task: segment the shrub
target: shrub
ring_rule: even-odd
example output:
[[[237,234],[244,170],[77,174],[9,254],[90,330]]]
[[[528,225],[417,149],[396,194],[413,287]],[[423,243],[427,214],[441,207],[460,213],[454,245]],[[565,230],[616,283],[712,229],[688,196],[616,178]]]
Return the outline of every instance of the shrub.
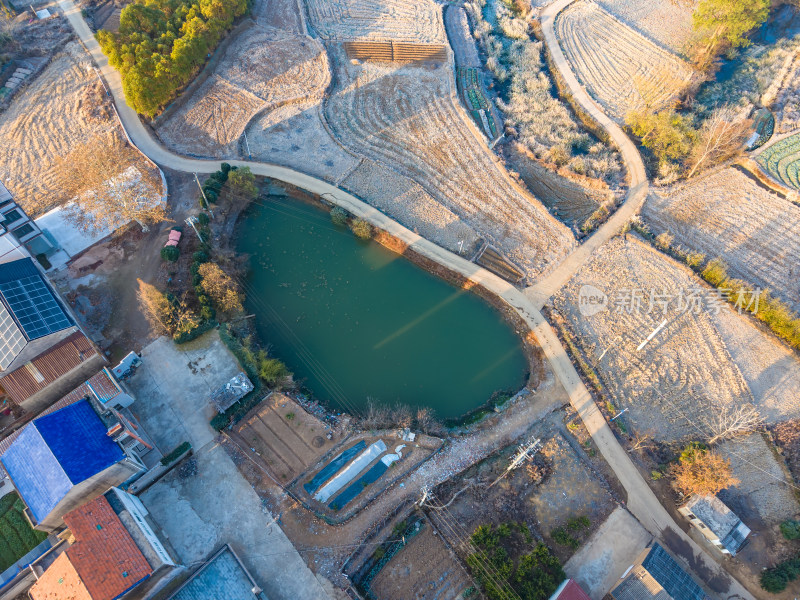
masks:
[[[210,424],[215,431],[220,431],[225,428],[229,425],[231,420],[229,416],[224,413],[217,413],[211,420]]]
[[[284,363],[277,359],[271,358],[264,358],[259,360],[258,369],[259,376],[267,385],[272,386],[276,385],[280,380],[287,376],[289,372]]]
[[[191,444],[187,441],[185,441],[178,446],[165,456],[164,455],[160,461],[160,465],[167,466],[175,461],[180,456],[191,448]]]
[[[800,539],[800,520],[787,520],[780,524],[780,529],[785,539],[790,540],[795,540]]]
[[[721,287],[726,281],[728,277],[727,272],[727,266],[721,259],[717,258],[708,263],[708,265],[702,270],[702,277],[711,284],[717,287]]]
[[[697,252],[689,252],[686,256],[686,261],[687,265],[695,269],[699,268],[705,260],[705,255],[701,253]]]
[[[657,236],[655,240],[655,244],[660,250],[665,251],[669,250],[671,247],[674,239],[672,235],[667,232],[663,232]]]
[[[579,532],[589,528],[592,525],[590,520],[587,516],[583,515],[581,516],[572,518],[568,520],[566,526],[569,531],[574,532]]]
[[[209,261],[210,257],[208,253],[202,250],[200,250],[193,253],[192,258],[194,263],[198,265]]]
[[[231,165],[228,163],[225,162],[221,163],[220,171],[226,174],[227,175],[231,170]]]
[[[350,228],[356,237],[362,240],[369,240],[373,235],[372,227],[366,220],[359,218],[355,218],[350,224]]]
[[[551,536],[554,541],[559,544],[576,550],[580,544],[577,539],[573,537],[562,527],[558,527],[551,532]]]
[[[176,262],[180,255],[180,249],[176,246],[166,246],[161,249],[160,255],[162,259],[169,262]]]
[[[331,219],[334,224],[338,226],[346,226],[349,216],[348,212],[341,207],[337,206],[332,208],[330,212]]]

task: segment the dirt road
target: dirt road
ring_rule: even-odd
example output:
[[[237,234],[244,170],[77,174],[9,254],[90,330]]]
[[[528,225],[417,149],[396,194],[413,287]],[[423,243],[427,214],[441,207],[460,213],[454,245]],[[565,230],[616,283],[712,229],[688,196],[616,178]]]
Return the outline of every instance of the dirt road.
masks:
[[[613,236],[643,202],[648,186],[643,164],[636,148],[624,134],[589,98],[580,88],[555,41],[552,24],[554,15],[571,0],[561,0],[547,10],[542,22],[556,63],[567,79],[576,97],[608,131],[620,148],[631,173],[632,183],[627,201],[603,227],[567,258],[555,272],[535,286],[532,293],[524,293],[488,271],[426,240],[355,197],[327,183],[285,167],[245,161],[229,161],[236,165],[250,167],[254,174],[284,181],[326,198],[401,240],[411,249],[489,289],[516,310],[533,331],[554,371],[569,395],[571,404],[579,414],[605,459],[612,468],[628,494],[630,510],[648,530],[661,539],[672,550],[686,559],[701,580],[705,581],[719,598],[730,599],[741,598],[750,600],[754,597],[684,533],[661,504],[616,438],[578,374],[555,332],[540,312],[540,299],[549,297],[586,261],[593,251]],[[133,142],[155,162],[176,170],[210,172],[217,169],[219,162],[187,159],[170,153],[153,140],[133,110],[126,104],[119,74],[110,67],[79,11],[71,0],[60,0],[60,6],[95,60],[109,85],[122,120]]]
[[[567,282],[596,250],[619,232],[622,227],[641,207],[647,196],[649,185],[645,169],[639,152],[635,145],[620,128],[589,95],[579,83],[559,45],[554,28],[554,23],[557,15],[574,0],[558,0],[545,8],[540,15],[540,21],[548,51],[554,64],[569,88],[573,98],[607,133],[619,150],[630,177],[630,187],[624,203],[594,234],[574,251],[550,274],[525,290],[525,294],[537,308],[541,308],[553,294]]]

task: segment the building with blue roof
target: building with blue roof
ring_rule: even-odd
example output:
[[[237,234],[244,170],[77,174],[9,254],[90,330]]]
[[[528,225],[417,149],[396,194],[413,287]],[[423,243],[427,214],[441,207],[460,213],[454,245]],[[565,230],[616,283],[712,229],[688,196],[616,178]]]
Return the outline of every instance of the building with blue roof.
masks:
[[[51,531],[61,526],[63,515],[83,503],[91,500],[103,493],[110,487],[120,485],[142,470],[142,466],[129,459],[118,443],[109,436],[107,428],[88,400],[84,399],[36,419],[26,427],[0,457],[0,461],[27,507],[26,513],[36,529]]]

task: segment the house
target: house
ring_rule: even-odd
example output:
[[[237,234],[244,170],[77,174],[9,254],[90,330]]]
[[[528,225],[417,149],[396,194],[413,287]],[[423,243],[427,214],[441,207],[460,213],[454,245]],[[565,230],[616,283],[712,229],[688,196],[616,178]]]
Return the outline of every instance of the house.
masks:
[[[0,264],[0,393],[0,411],[13,414],[15,420],[25,414],[34,415],[38,413],[106,362],[104,358],[80,330],[68,309],[51,287],[30,256]]]
[[[7,255],[4,251],[14,247],[16,251],[13,256],[21,258],[51,253],[55,248],[54,244],[44,235],[38,226],[13,199],[12,195],[4,185],[0,182],[0,249],[0,262],[4,262],[3,257]]]
[[[571,579],[568,579],[563,582],[551,596],[549,600],[591,600],[589,596],[585,593],[578,583]]]
[[[0,462],[26,505],[26,515],[35,528],[50,532],[60,527],[65,514],[80,505],[96,497],[112,486],[117,486],[139,475],[145,468],[135,455],[126,454],[122,445],[113,438],[110,429],[95,410],[88,396],[35,419],[19,432],[0,457]]]
[[[143,597],[168,576],[176,571],[178,567],[160,539],[144,505],[135,497],[117,488],[112,488],[104,494],[64,515],[64,521],[68,529],[60,535],[70,544],[41,575],[28,593],[33,600],[60,600],[66,598],[77,600],[110,600],[132,596]]]
[[[703,590],[663,547],[655,542],[649,547],[642,551],[632,566],[628,568],[617,585],[611,590],[610,594],[614,600],[705,600],[707,596]]]
[[[682,506],[677,509],[683,515],[723,554],[734,556],[745,545],[747,537],[751,530],[715,495],[700,496],[694,495]]]
[[[173,594],[167,600],[218,600],[222,598],[229,600],[269,600],[247,570],[231,547],[227,544],[218,551]]]

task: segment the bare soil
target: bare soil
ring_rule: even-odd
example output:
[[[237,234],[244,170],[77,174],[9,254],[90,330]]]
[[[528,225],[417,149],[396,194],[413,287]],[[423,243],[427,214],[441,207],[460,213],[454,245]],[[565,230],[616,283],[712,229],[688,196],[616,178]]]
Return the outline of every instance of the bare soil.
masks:
[[[796,484],[800,485],[800,419],[795,419],[775,426],[772,430],[774,436],[778,451],[784,456]]]
[[[372,582],[371,589],[376,596],[382,600],[456,600],[465,589],[472,585],[472,580],[440,537],[427,523],[417,535],[386,564]]]
[[[432,504],[441,508],[430,508],[426,512],[449,542],[463,555],[465,550],[463,543],[480,524],[499,524],[512,521],[526,524],[536,538],[546,542],[564,564],[576,549],[556,543],[551,536],[553,530],[566,524],[571,518],[587,516],[591,523],[588,529],[572,534],[580,541],[586,540],[614,509],[616,504],[607,485],[591,466],[584,452],[573,446],[561,431],[563,414],[555,413],[532,429],[531,437],[542,438],[543,447],[532,462],[533,472],[524,465],[498,480],[508,466],[517,446],[508,447],[470,468],[460,476],[444,483],[436,490]]]
[[[59,182],[58,159],[68,155],[76,145],[92,141],[114,153],[114,136],[122,136],[121,127],[91,65],[89,57],[77,42],[72,42],[56,55],[44,71],[21,92],[15,96],[10,107],[0,115],[0,137],[3,141],[0,151],[0,177],[22,207],[33,217],[70,200]],[[135,164],[141,170],[152,168],[145,158]],[[132,165],[120,160],[120,171]]]
[[[279,482],[289,482],[315,463],[341,440],[341,435],[334,436],[334,432],[329,425],[307,412],[290,397],[279,392],[274,392],[248,414],[233,428],[230,434],[243,450],[250,449],[267,467]]]
[[[389,40],[422,43],[443,43],[445,38],[440,7],[431,0],[308,0],[308,10],[311,21],[310,25],[321,38],[335,40]]]
[[[629,111],[646,107],[653,109],[664,107],[675,101],[693,77],[693,69],[679,57],[662,48],[616,19],[591,0],[579,0],[568,7],[557,17],[556,32],[567,57],[580,80],[612,117],[621,122]]]
[[[681,310],[676,299],[696,288],[698,295],[710,292],[692,272],[629,234],[626,239],[615,238],[599,250],[554,299],[554,307],[567,320],[588,363],[596,372],[618,409],[630,409],[620,419],[630,430],[667,443],[708,437],[708,430],[703,421],[714,413],[753,403],[768,423],[777,423],[799,416],[800,406],[796,401],[799,361],[787,350],[775,352],[783,347],[768,333],[724,304],[715,316],[706,304],[699,310]],[[607,309],[592,315],[582,315],[579,308],[579,291],[584,284],[593,286],[608,296]],[[635,349],[666,319],[666,323],[652,341],[640,350]],[[663,312],[659,301],[668,298],[668,308]],[[651,291],[654,301],[650,307]]]
[[[646,4],[633,0],[596,0],[600,6],[622,22],[658,44],[676,53],[680,54],[691,37],[692,31],[691,15],[697,3],[697,0],[677,2],[673,0],[649,0]]]
[[[762,288],[770,290],[796,310],[800,310],[800,267],[796,258],[800,253],[800,207],[769,191],[738,169],[731,167],[714,171],[685,184],[651,193],[642,210],[642,215],[655,234],[669,232],[682,247],[702,254],[709,258],[721,257],[728,266],[730,275]]]
[[[270,112],[282,106],[320,98],[330,80],[327,59],[322,44],[310,38],[255,25],[244,31],[230,44],[212,76],[200,87],[186,103],[157,124],[158,134],[168,146],[181,153],[209,157],[238,157],[247,150],[242,138],[246,127],[258,113],[268,117]]]

